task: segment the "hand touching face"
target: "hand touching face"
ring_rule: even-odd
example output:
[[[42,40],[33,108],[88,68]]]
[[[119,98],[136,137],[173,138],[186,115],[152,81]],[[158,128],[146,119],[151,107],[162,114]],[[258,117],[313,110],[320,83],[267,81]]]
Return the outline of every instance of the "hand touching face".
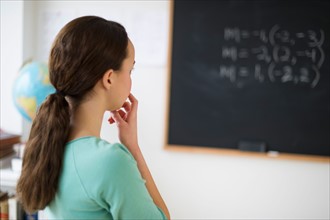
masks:
[[[119,133],[119,138],[120,142],[126,146],[131,152],[136,148],[138,148],[137,126],[137,114],[138,102],[136,98],[131,94],[130,94],[128,98],[129,100],[124,103],[121,109],[113,111],[111,111],[111,115],[108,121],[109,121],[110,124],[116,123]]]

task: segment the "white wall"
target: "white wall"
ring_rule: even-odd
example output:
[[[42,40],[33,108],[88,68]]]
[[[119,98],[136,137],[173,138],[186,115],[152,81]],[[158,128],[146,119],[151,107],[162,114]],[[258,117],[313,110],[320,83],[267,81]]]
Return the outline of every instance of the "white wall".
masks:
[[[0,127],[6,131],[18,134],[22,133],[22,119],[19,113],[16,109],[14,105],[12,93],[12,86],[15,79],[17,77],[18,71],[22,64],[23,58],[22,46],[23,44],[23,2],[17,1],[1,1],[1,20],[0,18],[1,24],[1,67],[0,108]]]
[[[106,18],[116,20],[125,25],[137,50],[136,59],[137,63],[133,76],[133,93],[139,98],[139,130],[140,144],[155,179],[171,213],[173,219],[329,219],[329,184],[330,172],[329,163],[305,162],[220,155],[171,152],[163,150],[166,98],[166,86],[167,72],[166,57],[168,41],[167,36],[168,32],[169,6],[167,1],[102,1],[98,2],[78,1],[61,2],[51,1],[37,1],[35,7],[37,20],[36,24],[36,59],[47,60],[48,52],[51,40],[62,25],[76,16],[91,14],[102,16]],[[102,131],[102,136],[111,142],[117,140],[115,128],[108,125],[106,121],[106,114]]]

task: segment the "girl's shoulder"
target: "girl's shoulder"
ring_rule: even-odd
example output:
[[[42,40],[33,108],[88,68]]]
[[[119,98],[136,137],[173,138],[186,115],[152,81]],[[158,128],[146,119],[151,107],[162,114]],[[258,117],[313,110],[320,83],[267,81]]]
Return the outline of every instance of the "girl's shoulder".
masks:
[[[77,162],[82,163],[91,163],[96,164],[98,163],[110,165],[117,165],[122,162],[135,162],[135,161],[129,150],[121,143],[110,143],[103,139],[97,137],[91,136],[86,137],[82,137],[74,140],[67,143],[66,150],[72,152],[71,156],[72,155]]]

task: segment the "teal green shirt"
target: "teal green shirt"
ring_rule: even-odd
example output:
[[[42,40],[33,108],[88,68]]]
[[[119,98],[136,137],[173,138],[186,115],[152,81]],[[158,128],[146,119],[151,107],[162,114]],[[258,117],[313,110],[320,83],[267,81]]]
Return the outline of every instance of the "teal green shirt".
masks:
[[[49,219],[145,219],[167,219],[161,209],[156,206],[146,188],[145,181],[138,170],[137,163],[126,147],[120,144],[111,144],[101,139],[94,137],[84,137],[68,142],[65,148],[63,166],[59,182],[58,190],[54,198],[45,210],[46,214]]]

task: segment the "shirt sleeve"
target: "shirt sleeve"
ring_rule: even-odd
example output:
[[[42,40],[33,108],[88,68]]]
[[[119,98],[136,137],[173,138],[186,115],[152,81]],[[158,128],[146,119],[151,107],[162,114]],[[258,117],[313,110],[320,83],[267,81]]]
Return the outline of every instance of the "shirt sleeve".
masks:
[[[113,146],[110,154],[108,157],[107,161],[109,161],[107,169],[103,172],[104,176],[100,179],[102,179],[100,187],[100,197],[102,202],[107,204],[110,212],[114,219],[166,219],[166,217],[160,208],[155,205],[145,185],[146,181],[142,177],[138,169],[136,161],[127,149],[123,145],[117,144]]]

